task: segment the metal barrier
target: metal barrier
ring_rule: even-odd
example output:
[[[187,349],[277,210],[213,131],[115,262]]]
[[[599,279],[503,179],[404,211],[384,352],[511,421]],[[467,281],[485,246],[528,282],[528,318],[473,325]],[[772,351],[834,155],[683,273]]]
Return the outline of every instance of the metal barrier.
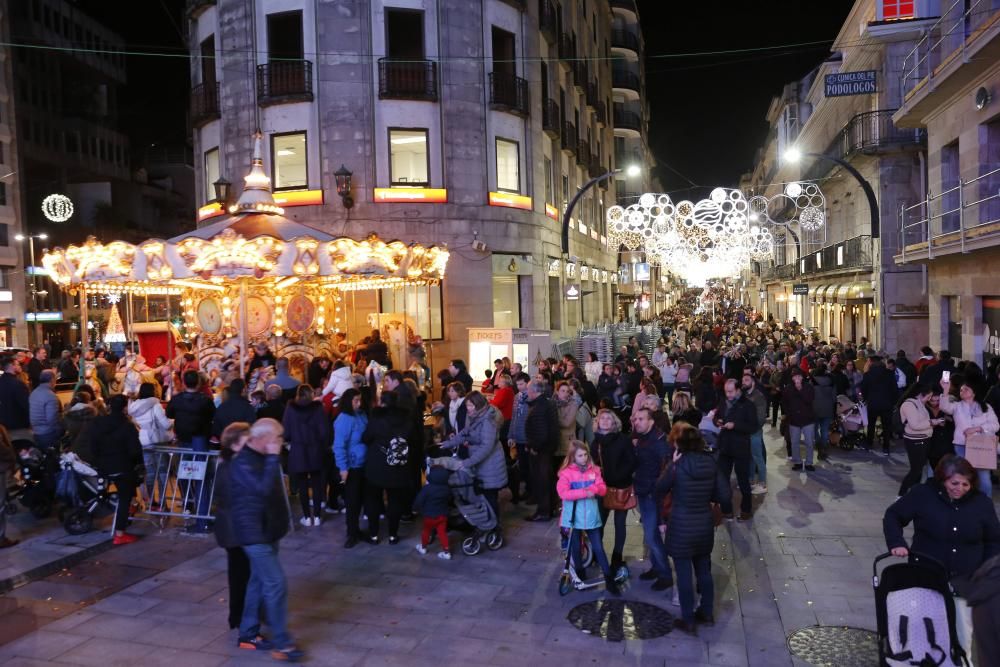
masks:
[[[199,451],[189,448],[166,446],[155,446],[143,450],[146,471],[146,475],[140,486],[146,505],[145,514],[158,517],[209,520],[214,518],[213,507],[216,473],[219,462],[219,450]]]

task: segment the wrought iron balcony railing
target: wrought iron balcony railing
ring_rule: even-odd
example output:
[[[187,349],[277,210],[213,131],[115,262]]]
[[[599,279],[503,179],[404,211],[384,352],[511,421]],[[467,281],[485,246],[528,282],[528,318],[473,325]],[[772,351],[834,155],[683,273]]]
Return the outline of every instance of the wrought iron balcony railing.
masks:
[[[219,83],[213,82],[204,84],[200,84],[192,88],[190,99],[190,109],[192,122],[196,127],[220,117]]]
[[[638,53],[640,50],[640,40],[634,29],[629,28],[612,29],[611,40],[611,46],[617,48],[623,48]]]
[[[542,35],[551,43],[556,42],[558,38],[557,25],[557,14],[552,0],[539,0],[539,29]]]
[[[578,147],[578,137],[576,127],[572,122],[564,120],[562,125],[561,146],[562,150],[570,154],[575,154]]]
[[[262,104],[277,104],[289,102],[311,101],[313,97],[312,63],[307,60],[277,60],[257,66],[258,102]]]
[[[632,90],[638,92],[640,91],[641,85],[639,74],[631,69],[623,67],[612,67],[612,85],[616,88]]]
[[[546,99],[543,108],[543,115],[542,119],[543,131],[549,136],[554,139],[559,138],[561,131],[561,123],[562,119],[558,103],[551,99]]]
[[[383,58],[378,61],[379,69],[379,99],[406,99],[430,101],[437,101],[438,97],[437,68],[437,63],[429,60],[392,60]]]
[[[491,72],[489,76],[490,96],[490,103],[493,107],[523,116],[529,116],[529,91],[528,82],[524,79],[508,73],[500,72]]]

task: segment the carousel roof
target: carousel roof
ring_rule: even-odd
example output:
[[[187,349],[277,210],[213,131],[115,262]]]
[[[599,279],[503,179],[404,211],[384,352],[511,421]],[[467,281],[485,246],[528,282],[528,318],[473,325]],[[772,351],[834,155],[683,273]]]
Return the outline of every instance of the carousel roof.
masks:
[[[230,228],[237,234],[248,240],[252,240],[263,235],[284,241],[292,241],[299,238],[311,238],[322,241],[330,241],[336,237],[315,228],[290,220],[282,215],[261,213],[245,214],[231,216],[209,225],[183,233],[168,240],[169,243],[178,243],[191,237],[209,240]]]

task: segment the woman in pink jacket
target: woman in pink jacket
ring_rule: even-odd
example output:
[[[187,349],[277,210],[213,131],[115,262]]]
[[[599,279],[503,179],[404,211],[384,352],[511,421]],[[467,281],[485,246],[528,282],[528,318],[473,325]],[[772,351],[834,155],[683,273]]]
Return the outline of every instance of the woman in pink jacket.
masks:
[[[563,503],[561,527],[572,529],[569,547],[580,580],[586,580],[583,568],[579,565],[582,561],[580,535],[585,532],[590,541],[591,549],[603,572],[607,591],[614,595],[620,594],[603,547],[600,530],[602,522],[598,498],[606,495],[606,486],[599,468],[592,461],[588,444],[572,439],[564,462],[558,474],[557,492]]]

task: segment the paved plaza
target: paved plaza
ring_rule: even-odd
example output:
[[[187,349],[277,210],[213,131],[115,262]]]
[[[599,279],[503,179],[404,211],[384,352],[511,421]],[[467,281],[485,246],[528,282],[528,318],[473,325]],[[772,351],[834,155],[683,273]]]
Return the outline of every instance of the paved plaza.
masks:
[[[728,522],[717,530],[713,569],[717,588],[716,626],[699,628],[697,639],[676,630],[660,638],[614,642],[581,632],[566,619],[572,607],[606,596],[600,589],[559,596],[556,586],[561,569],[557,525],[523,522],[529,508],[505,505],[506,546],[499,551],[445,561],[415,553],[418,528],[412,525],[399,545],[360,546],[344,551],[342,517],[331,517],[321,528],[301,529],[281,542],[282,560],[290,582],[291,629],[313,664],[332,665],[565,664],[769,666],[810,664],[790,656],[785,639],[792,632],[816,624],[874,629],[875,618],[870,576],[872,557],[884,551],[880,519],[906,469],[901,451],[888,460],[862,452],[832,451],[832,461],[807,476],[791,472],[775,430],[767,428],[769,487],[751,523]],[[102,665],[226,665],[267,664],[270,658],[235,649],[236,633],[226,628],[227,591],[224,553],[209,539],[182,537],[173,530],[85,558],[79,563],[18,587],[0,598],[0,661],[11,667],[57,664]],[[652,604],[678,615],[668,593],[654,593],[635,577],[645,569],[636,514],[630,520],[627,554],[634,576],[623,597]]]

